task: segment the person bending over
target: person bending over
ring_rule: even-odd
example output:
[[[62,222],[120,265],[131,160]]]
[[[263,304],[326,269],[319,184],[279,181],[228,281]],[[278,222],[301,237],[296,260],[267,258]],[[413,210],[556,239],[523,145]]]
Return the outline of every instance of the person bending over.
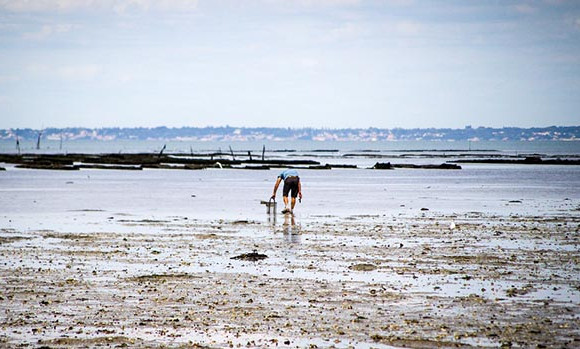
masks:
[[[296,202],[297,195],[301,201],[302,197],[300,177],[295,169],[286,169],[279,174],[276,180],[272,196],[271,198],[275,200],[277,190],[279,186],[281,181],[284,181],[283,192],[283,200],[285,207],[282,211],[282,213],[292,213],[294,209]],[[289,202],[288,195],[291,191],[291,204],[290,209],[288,206]]]

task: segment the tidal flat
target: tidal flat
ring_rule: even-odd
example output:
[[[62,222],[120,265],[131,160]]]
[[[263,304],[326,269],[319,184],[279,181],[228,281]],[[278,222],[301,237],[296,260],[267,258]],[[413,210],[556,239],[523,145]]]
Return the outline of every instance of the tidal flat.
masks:
[[[108,347],[190,347],[209,348],[240,347],[436,348],[441,347],[580,347],[580,215],[577,207],[571,206],[557,214],[543,215],[472,212],[452,214],[423,211],[408,215],[382,214],[340,216],[322,215],[304,221],[279,214],[267,220],[197,220],[178,215],[155,220],[113,212],[104,213],[123,230],[87,225],[80,231],[3,228],[0,234],[0,346],[29,348]],[[235,258],[246,255],[266,256],[254,259]]]

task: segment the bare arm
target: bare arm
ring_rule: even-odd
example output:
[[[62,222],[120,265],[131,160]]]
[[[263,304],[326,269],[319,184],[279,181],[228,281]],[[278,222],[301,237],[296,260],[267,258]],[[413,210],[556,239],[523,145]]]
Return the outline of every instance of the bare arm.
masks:
[[[298,181],[298,194],[300,201],[302,198],[301,183],[300,178]]]
[[[282,178],[278,177],[275,184],[273,191],[273,193],[271,197],[273,199],[275,199],[277,190],[280,184],[281,180],[281,179]]]

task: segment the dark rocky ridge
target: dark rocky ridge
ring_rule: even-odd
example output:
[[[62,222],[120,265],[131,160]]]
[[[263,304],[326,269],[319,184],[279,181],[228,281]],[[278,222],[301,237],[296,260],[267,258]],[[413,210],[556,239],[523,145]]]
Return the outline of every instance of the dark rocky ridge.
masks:
[[[174,154],[128,153],[126,154],[0,154],[0,163],[15,164],[19,168],[61,170],[96,169],[135,170],[141,170],[145,168],[154,169],[173,169],[196,170],[215,167],[255,170],[268,170],[272,168],[297,168],[321,170],[329,170],[335,168],[344,168],[357,169],[357,165],[341,164],[322,164],[317,161],[305,159],[288,160],[282,159],[268,159],[260,160],[252,159],[250,155],[244,159],[238,155],[237,160],[224,158],[225,154],[197,154],[196,158],[189,155]],[[438,165],[425,165],[403,164],[377,163],[372,169],[412,168],[433,169],[462,169],[457,165],[445,163]]]

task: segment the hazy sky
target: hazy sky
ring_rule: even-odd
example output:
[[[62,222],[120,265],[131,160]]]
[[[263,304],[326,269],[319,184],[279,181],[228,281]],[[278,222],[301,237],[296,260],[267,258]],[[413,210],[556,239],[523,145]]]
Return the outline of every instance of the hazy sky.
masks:
[[[362,127],[410,127],[519,126],[580,125],[580,0],[547,0],[527,1],[291,0],[0,0],[0,128],[32,127],[187,126]]]

